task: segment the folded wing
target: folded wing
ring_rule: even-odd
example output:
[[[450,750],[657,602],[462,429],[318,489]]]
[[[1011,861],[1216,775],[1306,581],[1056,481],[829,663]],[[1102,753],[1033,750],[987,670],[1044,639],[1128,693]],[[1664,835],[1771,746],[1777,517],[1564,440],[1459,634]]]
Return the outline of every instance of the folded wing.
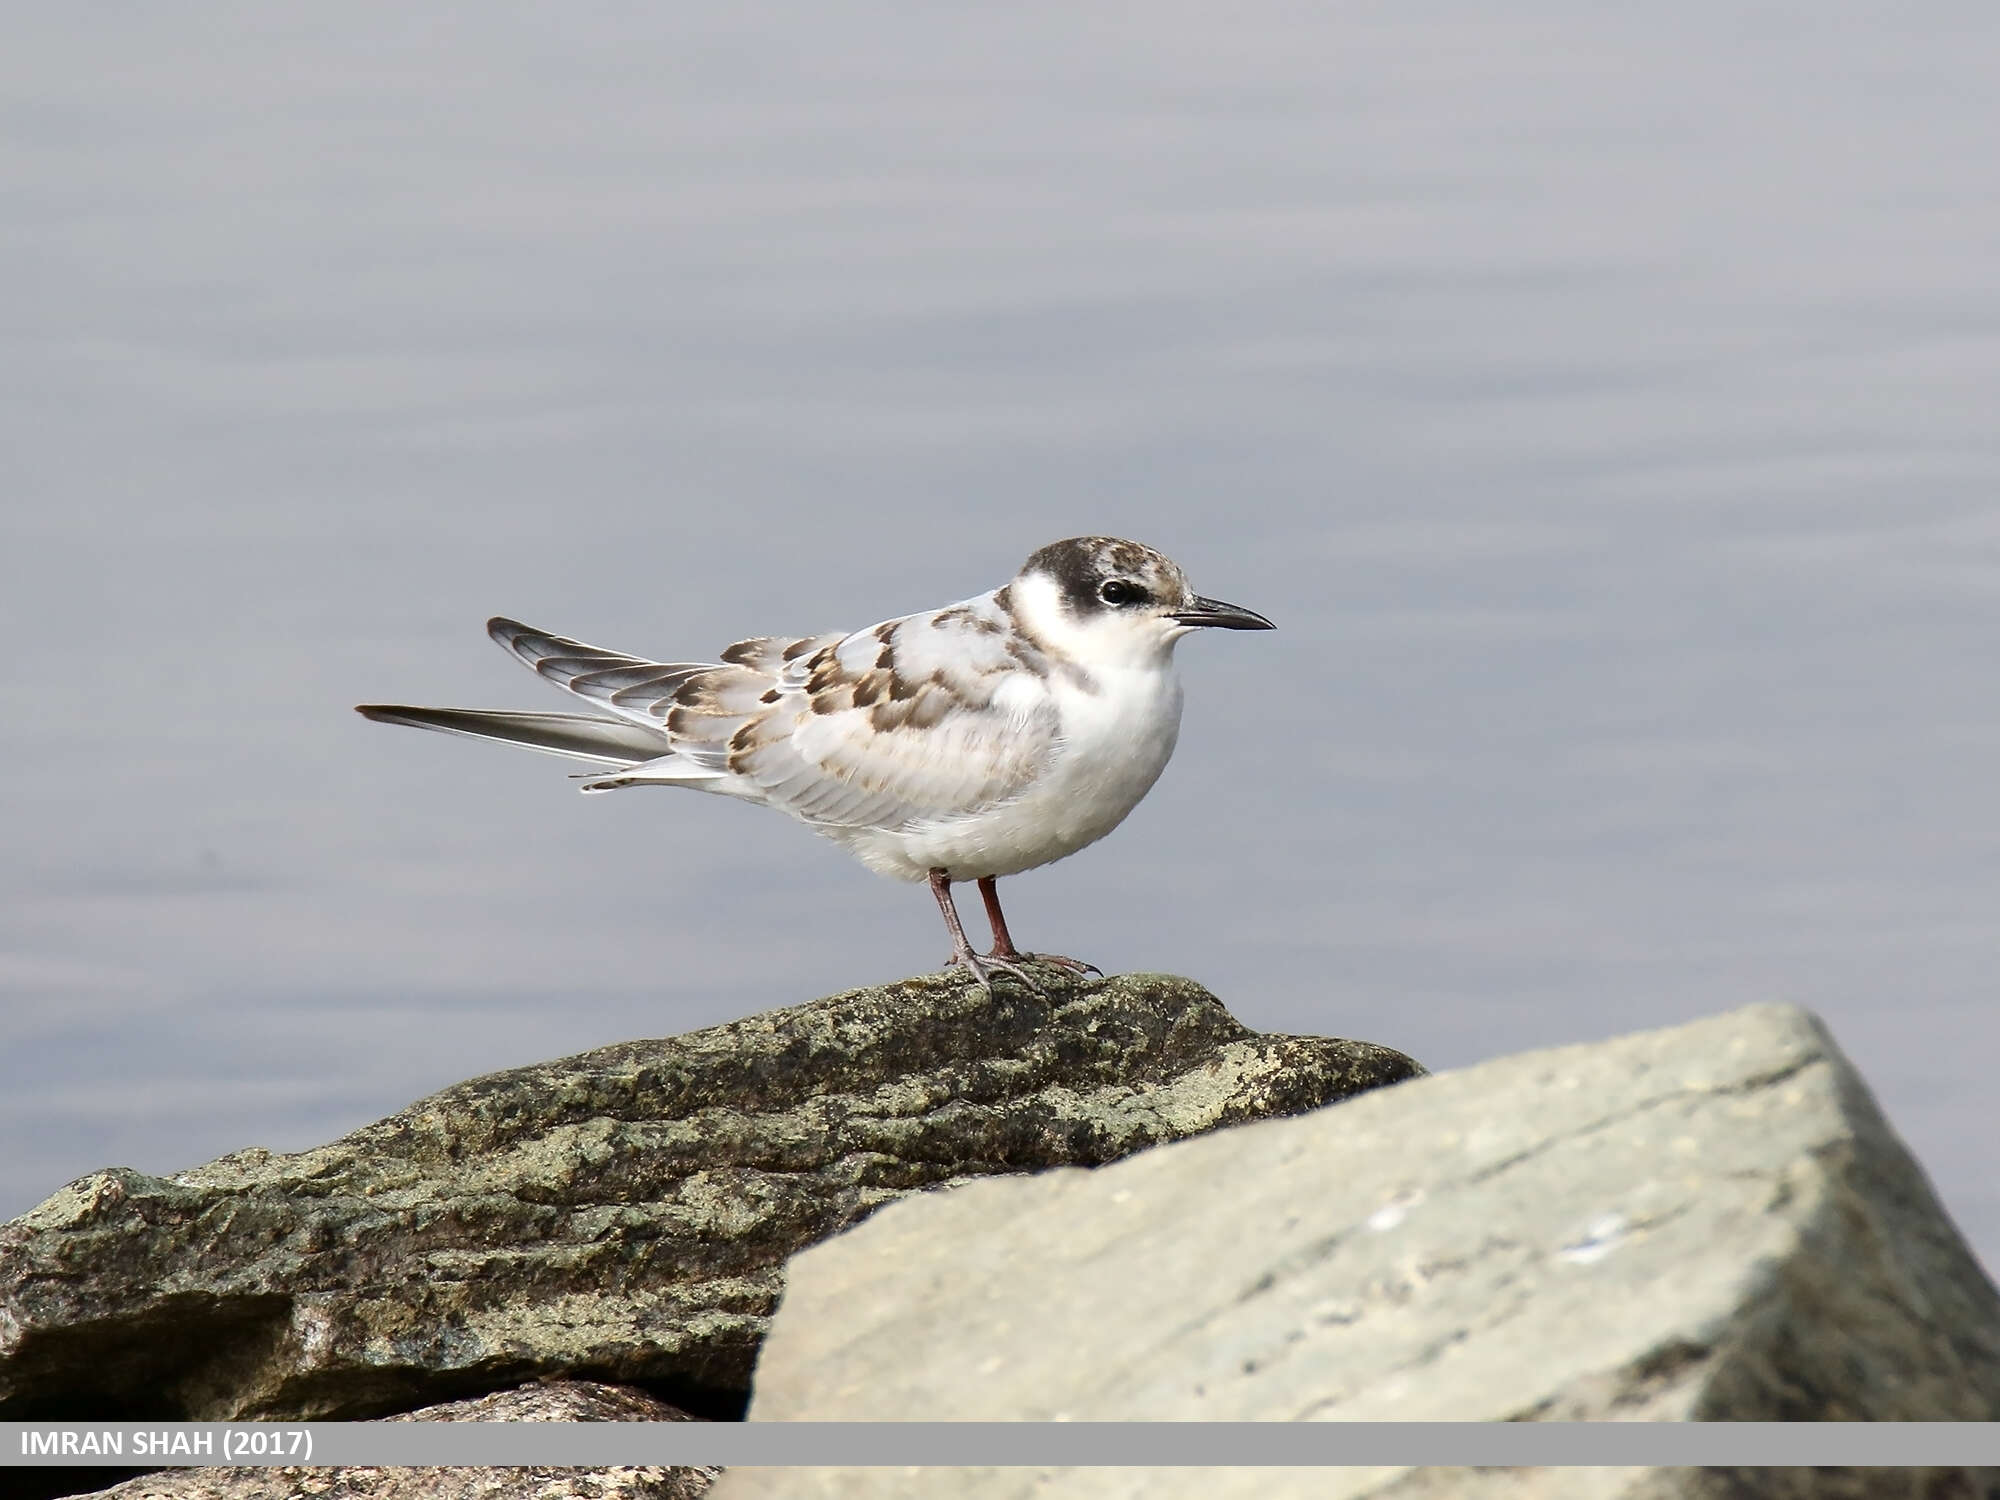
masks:
[[[651,662],[495,619],[489,627],[496,640],[542,676],[665,739],[668,753],[585,784],[586,791],[665,782],[691,784],[771,805],[818,826],[890,828],[976,812],[1014,795],[1035,776],[1055,745],[1056,715],[1044,683],[1008,647],[1009,636],[989,596],[941,611],[890,621],[853,634],[740,641],[713,664]]]

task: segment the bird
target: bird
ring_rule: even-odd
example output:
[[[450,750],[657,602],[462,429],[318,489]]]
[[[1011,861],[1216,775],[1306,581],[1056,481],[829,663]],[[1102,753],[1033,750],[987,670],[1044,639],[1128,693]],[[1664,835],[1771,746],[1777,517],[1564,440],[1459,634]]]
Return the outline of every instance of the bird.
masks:
[[[1180,639],[1199,629],[1272,630],[1273,622],[1253,610],[1195,594],[1180,566],[1147,545],[1112,537],[1082,535],[1040,547],[1005,585],[970,599],[845,633],[740,639],[711,662],[664,662],[586,644],[496,616],[487,632],[524,665],[599,711],[587,714],[366,704],[356,709],[368,719],[512,744],[598,766],[578,777],[585,793],[646,786],[688,787],[778,809],[832,840],[877,874],[929,885],[953,944],[945,972],[962,968],[991,995],[1000,973],[1041,994],[1029,961],[1082,977],[1097,966],[1057,954],[1030,954],[1015,947],[998,899],[996,881],[1068,857],[1114,831],[1154,785],[1175,749],[1184,698],[1173,655]],[[992,949],[981,955],[968,941],[950,888],[975,883],[991,929]]]

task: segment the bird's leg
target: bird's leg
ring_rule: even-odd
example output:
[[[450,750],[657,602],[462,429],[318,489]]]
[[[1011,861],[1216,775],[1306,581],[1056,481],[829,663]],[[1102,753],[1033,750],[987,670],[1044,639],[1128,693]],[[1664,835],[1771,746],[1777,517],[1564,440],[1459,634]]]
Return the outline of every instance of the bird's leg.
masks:
[[[976,881],[993,935],[993,946],[990,959],[1018,964],[1031,960],[1049,964],[1078,976],[1088,973],[1103,974],[1097,966],[1061,955],[1024,953],[1016,948],[1009,933],[997,894],[997,880],[991,876]]]
[[[945,967],[961,966],[967,969],[990,995],[994,989],[990,970],[996,969],[1013,975],[1037,995],[1042,993],[1040,986],[1011,954],[994,954],[985,958],[975,952],[966,938],[950,892],[951,880],[943,868],[934,868],[929,873],[929,885],[953,941],[953,952]]]
[[[997,894],[997,882],[994,877],[979,878],[976,883],[982,899],[993,937],[992,956],[1017,961],[1024,957],[1013,944]]]

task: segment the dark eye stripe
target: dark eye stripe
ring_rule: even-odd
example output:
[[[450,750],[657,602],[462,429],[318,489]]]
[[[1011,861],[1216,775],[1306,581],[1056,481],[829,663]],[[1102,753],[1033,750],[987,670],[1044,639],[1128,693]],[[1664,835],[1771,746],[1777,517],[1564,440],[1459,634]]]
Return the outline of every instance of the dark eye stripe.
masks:
[[[1117,606],[1145,602],[1147,595],[1143,589],[1127,580],[1111,579],[1103,583],[1099,590],[1099,597],[1107,603]]]

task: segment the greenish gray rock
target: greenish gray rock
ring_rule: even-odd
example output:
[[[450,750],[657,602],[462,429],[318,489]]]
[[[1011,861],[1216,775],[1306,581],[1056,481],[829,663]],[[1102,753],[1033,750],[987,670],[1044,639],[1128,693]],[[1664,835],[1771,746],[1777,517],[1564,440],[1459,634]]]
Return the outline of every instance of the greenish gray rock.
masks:
[[[560,1467],[514,1466],[339,1466],[285,1466],[197,1467],[158,1471],[92,1493],[100,1500],[367,1500],[700,1500],[722,1470],[689,1466]],[[388,1421],[509,1422],[648,1422],[692,1420],[685,1414],[634,1389],[587,1382],[554,1381],[431,1407],[384,1419]]]
[[[1302,1111],[1423,1072],[1406,1056],[1367,1043],[1251,1034],[1195,983],[1156,974],[1072,984],[1050,977],[1048,999],[1004,982],[992,997],[968,981],[938,976],[856,991],[666,1040],[629,1043],[462,1083],[327,1146],[285,1157],[251,1149],[164,1179],[118,1168],[84,1177],[0,1230],[0,1418],[350,1418],[403,1410],[555,1375],[634,1383],[707,1416],[739,1412],[787,1257],[912,1192],[978,1177],[1100,1163],[1224,1125]]]
[[[1709,1420],[1992,1421],[2000,1418],[2000,1298],[1826,1030],[1803,1010],[1769,1005],[1609,1042],[1510,1057],[1314,1111],[1167,1146],[1101,1170],[982,1182],[898,1205],[797,1257],[755,1377],[751,1420]],[[1507,1493],[1511,1480],[1483,1471],[1327,1471],[1299,1489],[1277,1489],[1269,1472],[1209,1485],[1184,1472],[744,1470],[724,1475],[715,1500],[830,1496],[1107,1497],[1133,1495],[1476,1496]],[[1738,1494],[1720,1470],[1603,1471],[1578,1497]],[[1869,1495],[1984,1494],[1988,1476],[1957,1471],[1880,1482]],[[1858,1495],[1851,1471],[1794,1470],[1778,1495]]]

